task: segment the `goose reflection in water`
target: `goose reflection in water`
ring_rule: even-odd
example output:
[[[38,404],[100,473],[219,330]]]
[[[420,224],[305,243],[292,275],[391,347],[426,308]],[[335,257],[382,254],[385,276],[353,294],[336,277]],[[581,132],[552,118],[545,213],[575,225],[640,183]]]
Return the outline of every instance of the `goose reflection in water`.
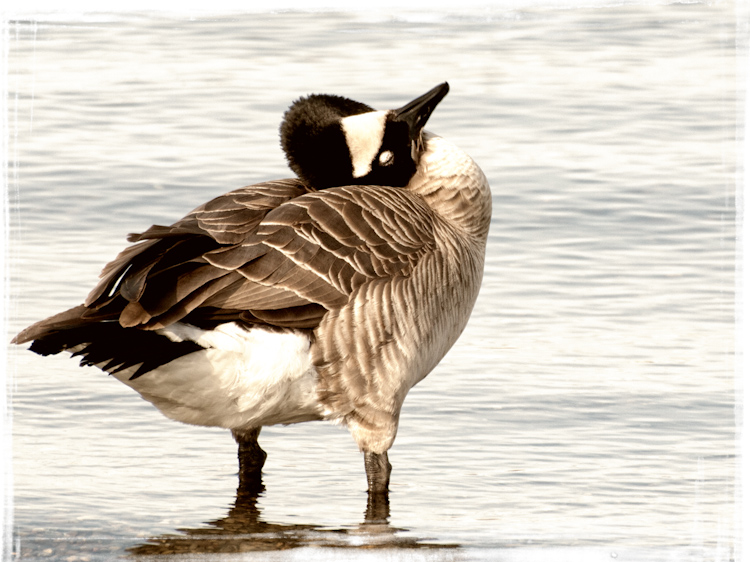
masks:
[[[403,536],[404,529],[395,528],[389,524],[390,512],[388,496],[369,494],[363,523],[356,527],[336,528],[311,524],[286,524],[270,523],[263,520],[258,502],[265,490],[262,480],[258,479],[253,482],[243,482],[238,489],[235,502],[226,517],[208,523],[206,527],[177,530],[182,534],[167,534],[150,538],[147,542],[127,549],[133,555],[212,554],[289,550],[304,547],[411,549],[454,549],[459,547],[455,544],[438,544],[417,538]]]

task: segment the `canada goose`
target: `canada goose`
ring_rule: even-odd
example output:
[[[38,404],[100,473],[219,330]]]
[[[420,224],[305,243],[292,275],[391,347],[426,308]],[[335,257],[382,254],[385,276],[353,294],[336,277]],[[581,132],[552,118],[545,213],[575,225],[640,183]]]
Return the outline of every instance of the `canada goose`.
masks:
[[[166,416],[185,423],[229,428],[239,446],[240,481],[258,480],[266,455],[256,441],[262,426],[325,419],[345,424],[364,455],[369,494],[387,493],[391,469],[387,455],[396,435],[400,410],[408,391],[435,367],[464,330],[480,288],[491,213],[491,193],[483,172],[464,151],[422,128],[449,88],[445,82],[397,110],[379,111],[339,96],[314,95],[297,100],[286,113],[281,128],[282,145],[297,178],[266,182],[238,189],[205,203],[171,226],[156,226],[128,237],[131,244],[103,269],[100,281],[82,304],[30,326],[15,337],[14,343],[32,342],[30,349],[42,356],[67,351],[81,358],[81,365],[95,365],[139,392]]]

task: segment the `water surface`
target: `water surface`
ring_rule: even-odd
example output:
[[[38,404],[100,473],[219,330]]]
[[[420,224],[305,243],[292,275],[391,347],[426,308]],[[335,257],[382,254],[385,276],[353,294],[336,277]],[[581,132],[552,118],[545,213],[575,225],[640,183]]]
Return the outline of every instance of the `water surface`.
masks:
[[[361,457],[346,430],[322,423],[264,429],[260,441],[268,453],[264,493],[256,499],[235,499],[236,448],[228,432],[172,423],[116,380],[65,357],[42,358],[13,347],[9,367],[13,394],[14,550],[20,560],[100,560],[149,554],[210,552],[215,560],[403,559],[410,560],[730,560],[735,544],[734,340],[736,111],[735,12],[730,3],[514,11],[493,9],[467,14],[268,13],[183,19],[131,14],[11,22],[9,47],[12,300],[9,336],[32,322],[82,302],[104,264],[124,246],[126,233],[173,222],[206,199],[243,185],[289,175],[276,137],[281,115],[290,102],[307,92],[339,93],[381,108],[397,107],[445,79],[452,85],[428,127],[467,150],[486,172],[493,190],[493,216],[483,288],[470,324],[450,355],[407,397],[391,459],[394,468],[388,525],[362,527],[366,487]]]

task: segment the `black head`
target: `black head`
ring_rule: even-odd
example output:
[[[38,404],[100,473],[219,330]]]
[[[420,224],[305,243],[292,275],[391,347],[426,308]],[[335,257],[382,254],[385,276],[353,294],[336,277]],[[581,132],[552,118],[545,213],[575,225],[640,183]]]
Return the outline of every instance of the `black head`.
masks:
[[[281,127],[281,142],[292,170],[309,185],[318,189],[343,185],[362,184],[384,185],[404,187],[414,174],[421,154],[421,133],[432,111],[448,92],[448,84],[444,83],[396,110],[376,111],[366,105],[343,97],[327,95],[313,95],[298,99],[285,114]]]

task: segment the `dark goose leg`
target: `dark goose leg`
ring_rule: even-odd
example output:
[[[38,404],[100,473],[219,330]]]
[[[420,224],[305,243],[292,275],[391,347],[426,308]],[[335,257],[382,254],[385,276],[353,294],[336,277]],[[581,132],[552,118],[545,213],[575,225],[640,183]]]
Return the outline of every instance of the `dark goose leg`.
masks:
[[[249,430],[232,430],[232,434],[238,445],[239,475],[239,486],[238,491],[249,493],[257,492],[263,488],[261,474],[267,455],[260,447],[257,440],[260,432],[260,428],[256,428]]]
[[[365,451],[364,456],[365,467],[368,484],[368,493],[387,493],[388,489],[391,470],[391,465],[388,460],[387,452],[380,454]]]
[[[391,470],[391,464],[389,463],[387,453],[378,454],[365,451],[364,455],[365,467],[368,484],[368,496],[367,509],[365,515],[365,523],[379,523],[386,522],[389,517],[389,508],[388,489]]]

